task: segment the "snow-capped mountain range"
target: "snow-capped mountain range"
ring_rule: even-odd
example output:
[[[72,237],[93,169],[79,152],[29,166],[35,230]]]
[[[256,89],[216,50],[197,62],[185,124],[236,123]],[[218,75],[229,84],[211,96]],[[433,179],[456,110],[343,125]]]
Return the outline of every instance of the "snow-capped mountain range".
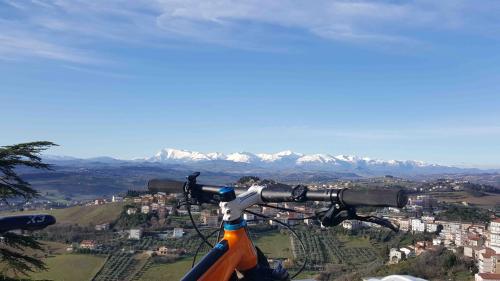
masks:
[[[206,153],[168,148],[160,151],[152,157],[142,159],[149,162],[176,163],[193,163],[207,161],[226,161],[238,163],[242,163],[260,165],[267,165],[272,164],[300,166],[314,165],[337,166],[397,166],[434,167],[439,165],[430,164],[420,161],[406,160],[408,161],[388,160],[380,160],[363,157],[344,155],[339,155],[335,156],[328,154],[303,154],[287,150],[272,154],[264,153],[237,152],[229,154],[225,154],[217,152]]]
[[[304,154],[287,150],[272,154],[266,153],[261,153],[239,152],[227,154],[216,152],[206,153],[168,148],[160,151],[154,156],[139,160],[151,163],[176,164],[187,165],[193,167],[202,167],[210,169],[229,170],[245,168],[250,169],[254,168],[267,169],[271,171],[283,170],[294,171],[353,173],[366,176],[391,174],[398,175],[433,174],[442,173],[453,173],[466,171],[459,168],[426,163],[421,161],[407,160],[403,161],[397,160],[381,160],[355,156],[345,155],[317,154]]]
[[[485,172],[484,170],[453,167],[427,163],[421,161],[407,160],[382,160],[356,156],[323,154],[304,154],[287,150],[275,153],[261,153],[239,152],[226,154],[218,152],[207,153],[169,148],[161,150],[153,156],[131,160],[120,160],[108,157],[99,157],[87,159],[81,159],[69,157],[49,156],[43,157],[50,163],[54,163],[60,166],[94,166],[105,165],[109,167],[132,166],[136,165],[145,166],[156,166],[160,165],[178,167],[175,169],[196,170],[231,173],[292,173],[312,173],[333,174],[338,173],[362,176],[377,176],[390,174],[398,176],[423,175],[449,173],[470,173]]]

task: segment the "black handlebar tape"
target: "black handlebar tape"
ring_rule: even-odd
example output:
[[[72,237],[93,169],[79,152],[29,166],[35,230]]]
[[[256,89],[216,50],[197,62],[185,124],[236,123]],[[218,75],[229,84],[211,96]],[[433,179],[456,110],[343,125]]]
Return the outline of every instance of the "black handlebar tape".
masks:
[[[48,226],[56,223],[56,219],[52,215],[42,214],[35,214],[31,215],[26,215],[12,216],[4,217],[0,218],[0,234],[7,231],[20,229],[21,230],[37,230],[42,229]]]
[[[148,181],[148,190],[152,192],[156,192],[175,193],[183,193],[184,191],[184,182],[172,180],[170,179],[153,179]]]
[[[346,206],[363,206],[386,207],[395,207],[400,208],[404,207],[407,203],[408,198],[404,190],[362,190],[348,189],[344,189],[339,192],[338,196],[340,203]]]

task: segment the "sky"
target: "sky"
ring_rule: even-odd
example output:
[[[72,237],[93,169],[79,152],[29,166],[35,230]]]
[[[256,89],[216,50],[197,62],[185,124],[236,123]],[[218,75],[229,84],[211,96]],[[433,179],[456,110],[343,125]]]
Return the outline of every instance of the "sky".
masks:
[[[348,154],[383,159],[414,160],[468,167],[500,168],[500,2],[496,0],[414,0],[358,1],[336,0],[325,1],[209,0],[108,1],[42,0],[22,1],[0,0],[0,101],[1,115],[0,145],[46,139],[60,145],[49,154],[89,157],[106,155],[123,159],[149,156],[166,147],[208,152],[276,152],[288,149],[304,153]]]

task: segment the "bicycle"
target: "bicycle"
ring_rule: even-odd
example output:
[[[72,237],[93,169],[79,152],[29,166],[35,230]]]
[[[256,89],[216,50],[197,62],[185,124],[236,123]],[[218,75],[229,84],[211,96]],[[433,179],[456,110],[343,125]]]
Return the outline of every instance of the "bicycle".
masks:
[[[213,248],[196,264],[190,269],[180,281],[226,281],[230,280],[261,281],[286,281],[297,276],[306,266],[306,259],[299,271],[291,277],[287,270],[280,264],[275,268],[271,268],[265,256],[259,248],[254,246],[248,234],[246,221],[242,217],[244,212],[267,217],[247,210],[251,206],[269,203],[320,201],[330,202],[330,206],[316,211],[314,217],[320,220],[323,226],[334,226],[348,219],[352,219],[370,222],[398,231],[398,227],[387,220],[373,216],[359,216],[356,212],[356,207],[368,206],[379,207],[392,207],[403,208],[407,202],[407,196],[403,190],[364,190],[342,189],[312,190],[303,185],[290,186],[283,184],[274,184],[254,185],[247,189],[222,186],[197,184],[197,177],[201,174],[197,172],[187,177],[186,183],[167,179],[153,179],[148,182],[149,192],[184,193],[184,202],[194,228],[205,244]],[[223,218],[216,245],[212,245],[196,226],[190,210],[191,204],[218,204],[223,215]],[[305,252],[305,248],[300,238],[288,225],[288,229],[298,238]],[[225,234],[219,242],[221,228]],[[286,226],[286,224],[276,220],[276,222]],[[276,207],[283,210],[291,209]],[[212,236],[214,232],[207,237]]]

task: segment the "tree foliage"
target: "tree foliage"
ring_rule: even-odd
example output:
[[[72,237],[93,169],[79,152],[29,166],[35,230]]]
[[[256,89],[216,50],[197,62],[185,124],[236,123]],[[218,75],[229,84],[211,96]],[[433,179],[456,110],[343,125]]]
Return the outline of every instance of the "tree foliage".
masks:
[[[50,165],[42,162],[40,155],[40,152],[50,147],[55,145],[53,142],[41,141],[39,142],[32,142],[0,147],[0,199],[5,201],[12,198],[21,197],[27,199],[33,198],[38,195],[37,191],[33,189],[29,183],[25,181],[17,174],[16,169],[23,166],[38,169],[49,169]]]
[[[0,147],[0,199],[8,203],[9,200],[21,198],[27,200],[37,196],[38,192],[32,188],[30,184],[19,176],[17,172],[19,167],[26,167],[36,169],[50,169],[50,165],[43,163],[39,153],[56,144],[45,141],[40,141]],[[32,251],[42,250],[42,244],[37,241],[32,237],[8,232],[1,234],[2,238],[2,242],[0,246],[0,261],[5,265],[0,273],[0,280],[14,280],[6,274],[12,274],[16,276],[20,274],[26,275],[28,272],[46,269],[45,264],[40,260],[25,252]]]
[[[457,205],[449,205],[444,212],[442,212],[438,215],[438,219],[445,220],[455,221],[478,222],[482,222],[486,223],[490,221],[490,217],[487,211],[474,207],[469,207]]]

